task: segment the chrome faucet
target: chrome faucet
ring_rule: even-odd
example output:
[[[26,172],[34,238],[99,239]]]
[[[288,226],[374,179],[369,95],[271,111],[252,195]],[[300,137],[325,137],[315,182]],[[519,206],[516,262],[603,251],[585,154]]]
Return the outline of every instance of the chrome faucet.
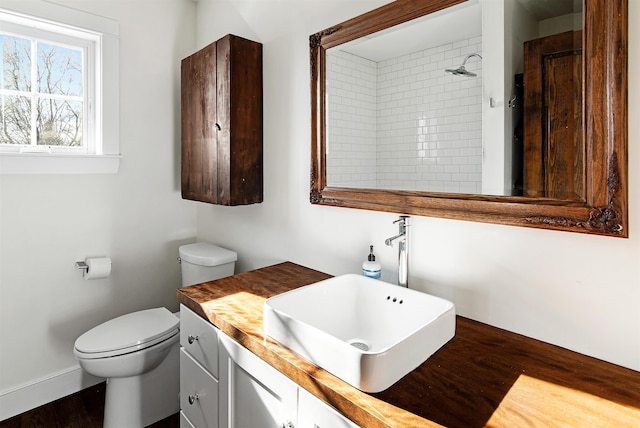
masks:
[[[385,244],[388,246],[392,246],[395,240],[399,240],[398,271],[398,285],[404,287],[408,287],[408,240],[409,232],[408,228],[410,225],[410,216],[401,215],[399,219],[393,222],[399,224],[399,234],[385,240]]]

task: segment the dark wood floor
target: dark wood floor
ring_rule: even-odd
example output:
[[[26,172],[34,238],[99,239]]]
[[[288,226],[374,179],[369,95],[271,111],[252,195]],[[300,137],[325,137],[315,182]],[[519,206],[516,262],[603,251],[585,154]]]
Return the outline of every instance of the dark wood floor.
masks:
[[[32,410],[0,422],[0,428],[102,428],[103,417],[104,413],[105,382],[47,404]],[[179,428],[179,415],[175,414],[150,426],[154,428]]]

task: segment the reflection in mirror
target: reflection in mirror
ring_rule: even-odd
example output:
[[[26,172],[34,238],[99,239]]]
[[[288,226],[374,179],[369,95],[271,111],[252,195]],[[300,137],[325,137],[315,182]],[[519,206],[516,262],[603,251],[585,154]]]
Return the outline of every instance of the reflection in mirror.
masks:
[[[584,201],[584,147],[582,132],[582,83],[581,54],[582,2],[572,0],[520,0],[509,2],[511,19],[497,26],[495,17],[504,12],[501,3],[472,0],[331,48],[326,51],[326,178],[328,186],[353,188],[538,197]]]
[[[536,0],[397,0],[310,36],[311,142],[310,202],[316,204],[559,230],[622,237],[628,237],[627,152],[627,102],[628,0],[576,0],[584,9],[577,19],[573,0],[540,1]],[[364,50],[356,54],[348,52],[380,32],[389,33],[398,25],[409,26],[412,20],[437,22],[432,17],[480,4],[483,16],[491,16],[491,22],[481,25],[481,46],[468,51],[445,54],[437,65],[439,79],[450,79],[432,90],[436,93],[451,83],[468,93],[479,89],[462,87],[480,82],[481,124],[481,169],[468,177],[481,176],[481,194],[463,193],[464,185],[457,192],[416,190],[427,183],[410,183],[411,190],[378,188],[378,164],[387,159],[404,158],[404,149],[413,153],[412,164],[403,167],[410,177],[425,172],[425,165],[443,167],[435,172],[452,181],[465,173],[448,171],[444,150],[462,150],[457,148],[430,145],[432,132],[439,135],[438,125],[427,123],[429,108],[417,110],[409,103],[392,107],[394,115],[409,111],[410,132],[403,130],[400,123],[382,123],[377,80],[373,95],[366,98],[368,123],[344,122],[336,113],[351,115],[359,111],[351,107],[353,99],[342,99],[326,88],[334,84],[327,77],[331,55],[355,55],[364,61],[379,62],[366,56]],[[452,28],[461,35],[468,30],[467,26],[449,24],[425,38],[424,29],[392,49],[398,53],[385,59],[427,50],[433,47],[410,47],[423,39],[434,39]],[[366,156],[356,162],[357,155],[331,158],[353,140],[370,149]],[[365,167],[374,164],[375,174],[358,177],[359,183],[351,183],[340,174]],[[396,146],[378,157],[376,145],[383,138],[396,138],[404,144],[401,150]],[[543,17],[546,6],[560,4],[569,6],[558,18]],[[445,71],[458,69],[462,64],[477,77],[456,76]],[[344,130],[329,142],[330,120]],[[400,91],[387,96],[389,103],[400,102]],[[538,16],[524,23],[512,19],[521,15]],[[462,131],[449,130],[450,134],[474,133],[476,128]],[[420,88],[411,89],[411,75],[404,75],[411,92],[418,92]],[[388,135],[370,131],[386,125]],[[472,109],[461,103],[451,106],[458,112],[464,108]],[[334,103],[344,111],[329,111],[330,103]],[[342,164],[348,166],[335,174],[331,169]],[[377,46],[369,50],[383,54],[385,49]],[[571,40],[558,42],[553,34],[559,32],[561,38]],[[406,73],[396,65],[396,74]],[[530,80],[538,87],[531,91]],[[444,41],[436,46],[456,42]],[[429,96],[422,94],[421,103]]]

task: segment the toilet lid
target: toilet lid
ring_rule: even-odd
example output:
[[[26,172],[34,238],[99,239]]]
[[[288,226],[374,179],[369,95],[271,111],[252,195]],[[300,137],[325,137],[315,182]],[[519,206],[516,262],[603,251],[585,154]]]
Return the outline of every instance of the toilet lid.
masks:
[[[124,315],[113,319],[97,326],[80,336],[75,343],[75,349],[84,354],[119,354],[136,351],[158,343],[176,334],[179,330],[179,318],[165,308],[154,308]]]

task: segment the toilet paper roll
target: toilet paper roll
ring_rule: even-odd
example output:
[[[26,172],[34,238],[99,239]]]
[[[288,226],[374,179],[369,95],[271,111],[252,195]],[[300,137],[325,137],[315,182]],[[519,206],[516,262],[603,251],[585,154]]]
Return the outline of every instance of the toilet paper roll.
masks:
[[[87,258],[85,261],[88,267],[88,268],[83,274],[84,280],[97,279],[101,279],[109,277],[111,270],[112,263],[110,258],[106,257],[100,258]]]

